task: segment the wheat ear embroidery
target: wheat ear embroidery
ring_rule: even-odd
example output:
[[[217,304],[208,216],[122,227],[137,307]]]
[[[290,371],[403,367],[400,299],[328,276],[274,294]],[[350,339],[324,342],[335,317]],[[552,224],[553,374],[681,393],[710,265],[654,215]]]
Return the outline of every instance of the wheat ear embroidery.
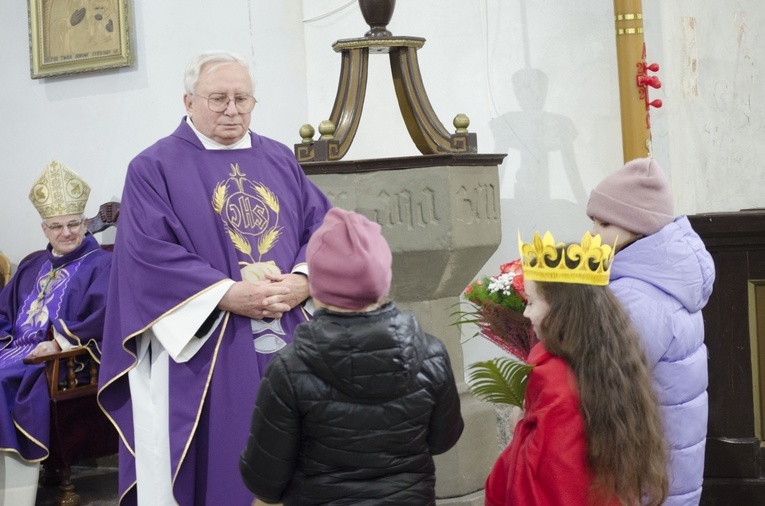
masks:
[[[278,227],[274,227],[265,232],[258,243],[258,251],[260,256],[259,261],[265,253],[267,253],[274,245],[278,239],[281,233],[282,228]]]
[[[277,197],[267,188],[262,185],[258,184],[254,184],[254,188],[261,197],[268,207],[273,211],[278,214],[280,206]]]
[[[238,232],[230,229],[231,228],[225,228],[235,248],[241,252],[249,256],[252,261],[255,259],[252,256],[252,248],[248,240]]]
[[[227,190],[226,186],[223,182],[219,182],[216,186],[213,195],[212,205],[214,210],[217,214],[221,214],[224,203],[227,197]]]

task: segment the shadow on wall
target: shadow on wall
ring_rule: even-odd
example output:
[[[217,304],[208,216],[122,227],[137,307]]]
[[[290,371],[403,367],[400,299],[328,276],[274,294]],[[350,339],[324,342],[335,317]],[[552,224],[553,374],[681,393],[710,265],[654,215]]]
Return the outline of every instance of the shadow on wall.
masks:
[[[533,232],[550,230],[557,239],[563,241],[578,241],[584,232],[591,229],[591,222],[586,215],[587,193],[584,188],[573,147],[577,132],[570,118],[542,110],[547,94],[547,76],[539,70],[527,67],[514,74],[512,85],[522,110],[506,112],[491,122],[496,144],[494,152],[509,153],[515,151],[520,154],[520,166],[508,167],[517,157],[508,156],[503,166],[505,176],[500,183],[504,197],[511,194],[513,198],[501,198],[502,239],[498,248],[476,277],[498,274],[500,265],[519,257],[517,236],[519,231],[525,241],[531,240]],[[471,338],[471,333],[462,332],[464,364],[468,364],[506,354],[499,348],[482,338]],[[551,176],[553,169],[551,161],[555,156],[562,161],[564,176]],[[571,194],[574,199],[552,198],[552,194]],[[515,181],[508,180],[514,173]],[[505,190],[511,187],[512,193]]]
[[[513,89],[522,110],[506,112],[491,122],[498,152],[520,152],[520,165],[515,172],[515,182],[506,180],[514,172],[505,166],[505,180],[500,183],[503,189],[511,185],[513,189],[513,199],[502,199],[503,242],[509,238],[514,245],[518,229],[524,237],[536,231],[552,230],[555,236],[567,240],[578,240],[583,232],[590,228],[590,220],[584,215],[588,196],[584,188],[573,147],[577,132],[571,119],[554,113],[544,111],[543,107],[547,97],[548,79],[544,73],[536,69],[527,67],[513,74]],[[562,161],[564,177],[552,177],[551,161],[552,157],[557,157]],[[573,196],[573,200],[552,198],[555,188]]]

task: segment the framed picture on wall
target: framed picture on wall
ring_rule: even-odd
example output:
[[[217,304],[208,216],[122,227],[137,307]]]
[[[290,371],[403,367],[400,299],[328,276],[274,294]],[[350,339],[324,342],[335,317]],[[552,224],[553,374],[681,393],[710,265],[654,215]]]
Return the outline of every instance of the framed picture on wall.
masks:
[[[30,70],[32,79],[132,66],[132,56],[130,44],[129,9],[129,0],[28,0],[30,51]]]

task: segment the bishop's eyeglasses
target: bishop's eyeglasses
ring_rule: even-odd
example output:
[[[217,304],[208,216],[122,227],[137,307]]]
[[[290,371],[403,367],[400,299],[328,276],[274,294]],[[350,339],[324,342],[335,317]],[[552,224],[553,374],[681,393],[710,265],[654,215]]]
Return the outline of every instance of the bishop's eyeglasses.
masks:
[[[238,95],[232,98],[225,94],[217,93],[206,97],[201,95],[197,96],[206,100],[209,108],[211,111],[220,113],[225,111],[232,99],[238,112],[244,114],[251,112],[256,104],[256,99],[250,95]]]
[[[71,221],[65,224],[55,223],[50,225],[44,222],[42,223],[44,227],[52,232],[53,234],[58,235],[62,233],[65,227],[69,232],[73,232],[77,231],[82,224],[84,220],[80,219],[82,220],[76,221]]]

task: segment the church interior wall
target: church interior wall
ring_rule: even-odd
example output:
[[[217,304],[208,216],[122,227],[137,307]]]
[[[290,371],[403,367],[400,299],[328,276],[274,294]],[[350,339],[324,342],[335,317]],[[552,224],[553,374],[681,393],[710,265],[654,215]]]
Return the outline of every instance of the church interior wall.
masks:
[[[45,245],[38,218],[26,196],[34,178],[51,159],[59,159],[80,173],[93,187],[86,214],[93,215],[102,201],[119,200],[127,164],[140,151],[175,128],[184,113],[182,73],[188,58],[206,49],[228,49],[240,53],[253,64],[258,104],[253,114],[252,129],[292,146],[303,123],[317,124],[329,116],[337,88],[341,56],[330,48],[336,40],[363,36],[367,28],[354,0],[321,0],[265,2],[222,0],[216,2],[130,0],[134,64],[128,68],[41,79],[30,79],[27,2],[0,2],[2,65],[0,148],[3,154],[0,214],[4,220],[0,250],[17,263],[26,253]],[[428,97],[441,121],[451,130],[452,117],[461,112],[470,117],[470,131],[477,133],[479,153],[508,153],[499,170],[504,242],[479,274],[494,274],[499,265],[517,256],[516,234],[550,229],[563,240],[576,239],[590,226],[584,211],[589,190],[605,175],[623,164],[612,2],[548,0],[540,3],[527,0],[407,0],[398,2],[389,28],[395,36],[415,36],[427,39],[418,57]],[[672,179],[678,215],[763,206],[762,189],[765,182],[765,64],[763,60],[765,4],[753,0],[643,1],[647,61],[659,63],[663,88],[649,92],[665,105],[652,111],[653,153]],[[371,55],[367,96],[359,131],[346,159],[418,155],[399,115],[386,55]],[[467,362],[497,351],[482,344],[464,353]]]

